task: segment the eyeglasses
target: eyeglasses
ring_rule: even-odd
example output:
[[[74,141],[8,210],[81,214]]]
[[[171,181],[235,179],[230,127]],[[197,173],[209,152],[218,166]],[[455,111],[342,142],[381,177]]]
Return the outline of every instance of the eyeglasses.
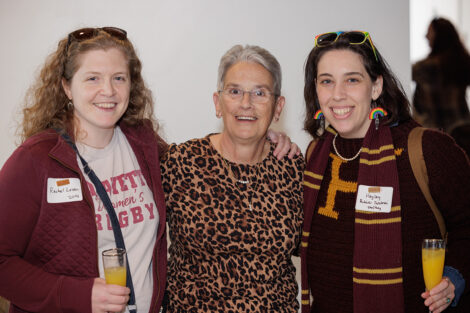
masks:
[[[357,45],[364,44],[368,39],[374,55],[377,62],[379,57],[377,57],[376,50],[372,41],[369,33],[364,31],[351,31],[347,32],[341,31],[335,32],[330,32],[318,35],[315,38],[315,46],[321,47],[325,47],[334,43],[340,36],[348,40],[350,44],[354,45],[355,44],[359,44]]]
[[[272,93],[267,90],[263,88],[254,89],[250,91],[244,90],[237,88],[228,88],[217,91],[223,94],[228,100],[235,102],[240,102],[244,97],[245,93],[249,93],[249,98],[251,103],[260,104],[264,104],[268,103],[273,95],[277,96],[276,94]]]
[[[120,40],[127,40],[127,33],[125,30],[115,27],[103,27],[101,28],[83,28],[75,31],[69,34],[66,48],[66,52],[68,49],[70,44],[74,40],[79,42],[85,40],[90,39],[98,35],[99,31],[103,31],[111,36],[116,38]]]

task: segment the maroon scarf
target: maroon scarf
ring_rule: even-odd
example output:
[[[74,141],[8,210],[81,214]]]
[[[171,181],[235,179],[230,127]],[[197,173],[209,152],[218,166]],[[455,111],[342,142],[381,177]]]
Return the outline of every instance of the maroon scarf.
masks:
[[[402,266],[401,216],[399,190],[399,182],[397,172],[396,160],[390,127],[381,125],[377,131],[372,122],[364,138],[361,152],[357,185],[393,187],[392,208],[390,213],[373,213],[355,210],[353,277],[353,293],[354,313],[378,312],[383,313],[404,313]],[[302,313],[310,312],[310,288],[308,284],[307,269],[307,254],[311,225],[315,212],[317,198],[325,170],[327,166],[333,139],[336,132],[329,126],[324,135],[318,141],[307,165],[304,177],[304,221],[301,247],[302,295]]]

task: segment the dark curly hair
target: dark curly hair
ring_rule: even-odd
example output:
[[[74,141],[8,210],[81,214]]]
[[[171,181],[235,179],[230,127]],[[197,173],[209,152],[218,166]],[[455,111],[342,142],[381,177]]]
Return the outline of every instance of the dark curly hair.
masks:
[[[305,77],[304,96],[306,108],[306,114],[304,124],[304,129],[315,138],[320,137],[323,133],[323,129],[319,120],[314,119],[315,112],[320,109],[316,89],[317,67],[322,56],[327,52],[333,50],[349,50],[360,55],[364,66],[373,83],[379,76],[383,76],[383,87],[382,92],[376,101],[377,105],[385,109],[389,113],[384,119],[385,124],[392,124],[396,122],[410,119],[410,104],[406,96],[402,86],[391,70],[375,46],[376,56],[368,39],[362,44],[350,44],[348,39],[340,35],[338,39],[333,43],[327,46],[321,47],[315,46],[311,51],[307,59],[305,66]]]

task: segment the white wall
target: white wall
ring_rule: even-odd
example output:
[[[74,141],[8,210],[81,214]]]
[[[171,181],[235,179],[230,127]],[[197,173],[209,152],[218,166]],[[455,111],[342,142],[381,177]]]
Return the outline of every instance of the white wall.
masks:
[[[283,93],[286,97],[287,103],[280,122],[275,127],[283,130],[305,150],[309,137],[302,129],[304,108],[303,93],[303,66],[307,55],[313,45],[314,34],[343,29],[369,30],[376,45],[388,61],[405,87],[410,86],[409,33],[409,4],[408,0],[388,1],[366,0],[333,0],[325,1],[303,0],[240,0],[236,1],[218,0],[167,0],[130,1],[118,0],[46,0],[36,1],[18,0],[12,1],[0,0],[0,37],[2,41],[0,52],[0,94],[2,98],[0,120],[0,167],[15,148],[15,129],[20,117],[18,113],[26,90],[33,80],[46,56],[55,49],[58,41],[72,30],[80,27],[114,25],[127,30],[129,37],[136,47],[144,65],[144,76],[156,99],[156,114],[162,126],[165,138],[171,142],[181,142],[194,137],[200,137],[220,129],[220,122],[215,117],[212,101],[212,94],[216,87],[217,65],[222,54],[234,44],[255,44],[265,47],[277,57],[283,69]]]
[[[470,0],[410,0],[410,58],[413,63],[424,58],[429,54],[430,50],[428,43],[425,37],[431,20],[436,17],[442,17],[447,19],[453,23],[466,47],[470,50]]]

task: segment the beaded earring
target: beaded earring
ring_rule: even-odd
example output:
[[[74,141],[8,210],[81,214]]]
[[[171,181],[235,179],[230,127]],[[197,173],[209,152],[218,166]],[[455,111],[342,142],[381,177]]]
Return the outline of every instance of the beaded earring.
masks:
[[[387,111],[380,107],[378,107],[376,102],[374,100],[371,104],[371,110],[369,114],[369,119],[371,120],[375,120],[375,126],[376,130],[378,130],[379,124],[379,117],[387,116],[388,115]]]
[[[320,126],[323,130],[324,128],[324,115],[321,109],[319,109],[319,111],[318,109],[314,115],[314,119],[316,120],[320,120]]]

